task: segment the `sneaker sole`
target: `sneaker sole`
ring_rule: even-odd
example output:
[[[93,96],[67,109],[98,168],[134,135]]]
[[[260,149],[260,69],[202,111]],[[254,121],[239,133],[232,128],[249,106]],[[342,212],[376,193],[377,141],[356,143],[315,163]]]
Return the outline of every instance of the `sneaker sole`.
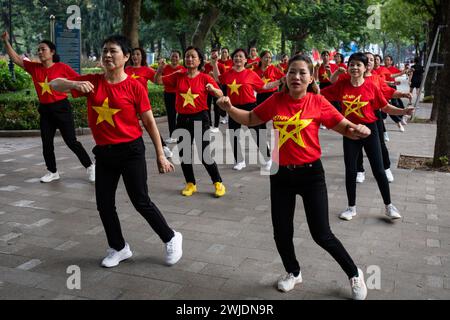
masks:
[[[51,182],[60,180],[60,178],[56,178],[58,179],[54,179],[49,181],[44,181],[40,180],[40,183],[50,183]]]
[[[125,257],[126,258],[121,259],[118,263],[114,265],[110,265],[108,266],[104,264],[103,263],[102,261],[101,265],[102,267],[106,268],[110,268],[118,266],[120,263],[121,262],[126,260],[132,257],[133,253],[132,255],[132,252],[130,252],[130,255]]]

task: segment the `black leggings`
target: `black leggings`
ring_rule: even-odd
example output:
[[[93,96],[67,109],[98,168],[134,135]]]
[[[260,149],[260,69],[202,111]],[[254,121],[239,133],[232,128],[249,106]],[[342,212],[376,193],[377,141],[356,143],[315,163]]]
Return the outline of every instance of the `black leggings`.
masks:
[[[171,136],[176,127],[176,106],[175,108],[176,100],[176,93],[172,93],[164,92],[164,99],[167,116],[169,131],[170,136]]]
[[[394,98],[390,100],[390,103],[394,106],[398,108],[404,109],[405,107],[402,100],[399,98]],[[391,119],[396,123],[398,123],[402,120],[402,116],[392,115],[390,115]],[[391,86],[392,88],[397,90],[397,87],[395,86]]]
[[[201,145],[202,154],[198,156],[202,159],[202,163],[210,176],[213,183],[222,181],[217,165],[211,158],[207,159],[204,158],[206,148],[210,145],[210,141],[204,141],[202,138],[207,130],[209,130],[209,123],[208,110],[193,114],[178,114],[177,119],[177,129],[186,129],[189,133],[190,137],[191,155],[192,153],[192,145],[195,137],[196,140],[197,147]],[[181,137],[178,142],[179,154],[181,161],[181,165],[184,176],[187,183],[192,182],[190,183],[196,184],[193,168],[193,154],[187,163],[184,162],[183,155],[183,148],[180,148],[186,144],[182,144],[183,138]],[[202,127],[202,136],[196,138],[194,134],[195,122],[200,122]],[[200,152],[199,147],[198,150]]]
[[[256,130],[256,141],[258,148],[259,152],[261,152],[264,158],[270,158],[270,150],[267,144],[267,135],[263,138],[263,132],[267,134],[266,129],[266,123],[260,125],[248,128]],[[234,158],[236,162],[240,162],[244,161],[243,153],[240,148],[238,137],[236,134],[232,134],[233,139],[231,142],[233,148],[233,152]],[[229,129],[234,130],[234,133],[241,128],[241,124],[236,122],[230,116],[228,125]],[[256,107],[256,103],[250,103],[252,104],[239,105],[234,106],[239,109],[250,111]],[[262,148],[266,148],[265,154],[263,153]]]
[[[389,156],[389,152],[388,150],[385,142],[383,133],[385,132],[385,128],[384,123],[381,117],[381,115],[379,115],[379,117],[376,123],[378,131],[378,136],[380,140],[381,152],[382,152],[383,166],[385,170],[390,169],[391,162],[390,161]],[[358,157],[357,168],[357,172],[364,172],[363,159],[363,154],[364,153],[360,152]]]
[[[210,95],[208,95],[207,102],[209,110],[209,125],[214,127],[217,128],[219,127],[220,119],[221,115],[223,118],[226,114],[226,112],[221,109],[217,104],[217,98]],[[212,121],[211,108],[211,104],[213,104],[214,116],[214,122]]]
[[[282,260],[285,270],[289,273],[296,273],[300,271],[300,267],[296,258],[293,240],[294,230],[293,222],[297,195],[302,196],[307,221],[312,237],[316,243],[328,252],[338,263],[350,279],[358,274],[357,268],[352,259],[341,243],[330,230],[329,219],[327,191],[323,167],[319,159],[309,167],[295,169],[291,170],[285,167],[281,166],[276,174],[270,176],[271,202],[272,221],[276,246]]]
[[[371,130],[371,134],[366,138],[358,140],[353,140],[346,137],[343,138],[344,159],[345,165],[345,175],[348,204],[350,206],[355,206],[356,202],[356,187],[357,163],[359,154],[362,153],[362,148],[364,148],[372,169],[373,174],[376,180],[385,205],[391,204],[389,183],[388,182],[382,160],[380,141],[378,134],[378,129],[375,123],[365,124]]]
[[[44,158],[48,171],[55,173],[57,170],[54,149],[54,140],[56,129],[59,129],[62,137],[67,146],[73,151],[85,168],[89,167],[92,163],[91,159],[82,145],[76,138],[74,120],[70,102],[66,99],[49,104],[40,104],[38,110],[40,114],[40,127]]]
[[[115,195],[120,177],[122,176],[125,187],[129,197],[134,207],[146,220],[161,239],[165,243],[171,240],[174,235],[173,231],[168,225],[158,208],[151,200],[148,195],[147,176],[147,170],[145,156],[145,146],[141,137],[133,141],[114,145],[94,147],[93,151],[96,157],[96,180],[95,187],[97,206],[106,234],[109,246],[118,251],[124,248],[125,244],[115,204]]]

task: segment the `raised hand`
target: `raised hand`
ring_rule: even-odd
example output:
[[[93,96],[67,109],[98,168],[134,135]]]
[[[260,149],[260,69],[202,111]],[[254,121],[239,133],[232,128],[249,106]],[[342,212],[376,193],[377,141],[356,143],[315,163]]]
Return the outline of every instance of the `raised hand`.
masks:
[[[227,111],[231,109],[232,105],[229,97],[227,96],[223,96],[217,100],[217,105],[222,109],[225,111]]]

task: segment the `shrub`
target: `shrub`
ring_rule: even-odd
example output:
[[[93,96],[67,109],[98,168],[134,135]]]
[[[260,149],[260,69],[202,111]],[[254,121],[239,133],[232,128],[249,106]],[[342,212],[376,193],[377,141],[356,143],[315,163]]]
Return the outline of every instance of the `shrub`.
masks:
[[[12,78],[9,70],[8,63],[4,60],[0,60],[0,93],[11,91],[15,91],[22,90],[26,88],[29,88],[32,84],[31,76],[27,72],[21,68],[15,65],[14,67],[15,75],[15,82]]]
[[[0,130],[24,130],[39,129],[39,117],[38,108],[39,104],[37,96],[34,90],[30,90],[28,94],[24,91],[6,94],[0,94]],[[87,111],[85,98],[76,98],[78,99],[69,98],[72,108],[76,127],[87,127]],[[163,91],[162,87],[152,85],[149,91],[149,95],[153,112],[156,117],[166,115],[164,104]]]

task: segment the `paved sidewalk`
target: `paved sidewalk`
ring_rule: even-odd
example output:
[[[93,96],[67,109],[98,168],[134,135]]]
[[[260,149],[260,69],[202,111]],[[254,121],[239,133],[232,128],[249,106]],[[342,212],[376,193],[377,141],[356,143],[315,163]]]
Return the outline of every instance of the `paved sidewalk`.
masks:
[[[268,177],[259,175],[259,167],[253,165],[238,173],[232,170],[230,165],[218,165],[229,193],[219,200],[212,196],[213,188],[205,169],[199,164],[195,168],[199,192],[189,199],[179,195],[184,181],[179,165],[174,174],[158,175],[152,144],[146,136],[150,194],[172,227],[184,234],[184,257],[173,267],[164,267],[164,247],[158,238],[132,206],[120,182],[116,200],[124,234],[134,253],[133,258],[112,269],[102,269],[99,264],[106,251],[106,239],[96,208],[93,185],[88,182],[84,169],[58,136],[56,140],[57,164],[63,178],[58,182],[42,185],[38,179],[45,171],[39,138],[0,138],[0,299],[347,299],[351,296],[348,281],[336,262],[312,240],[306,224],[302,203],[299,197],[295,219],[295,244],[305,282],[285,295],[274,288],[275,281],[284,271],[273,240],[270,216],[269,185]],[[357,190],[358,216],[348,223],[338,219],[338,213],[346,207],[342,138],[333,132],[322,130],[320,134],[329,196],[330,222],[334,232],[369,278],[379,269],[381,278],[379,289],[369,290],[368,299],[450,299],[450,174],[404,170],[395,167],[400,154],[431,156],[434,148],[435,126],[428,124],[409,124],[403,134],[389,120],[387,126],[389,131],[391,156],[395,181],[391,185],[392,199],[403,215],[402,219],[393,223],[385,217],[381,197],[366,160],[367,180]],[[68,269],[73,264],[81,269],[81,289],[68,290]],[[90,151],[93,146],[92,136],[85,135],[78,138]],[[420,113],[426,116],[430,106],[421,106]],[[159,127],[166,138],[167,125],[163,122]]]

